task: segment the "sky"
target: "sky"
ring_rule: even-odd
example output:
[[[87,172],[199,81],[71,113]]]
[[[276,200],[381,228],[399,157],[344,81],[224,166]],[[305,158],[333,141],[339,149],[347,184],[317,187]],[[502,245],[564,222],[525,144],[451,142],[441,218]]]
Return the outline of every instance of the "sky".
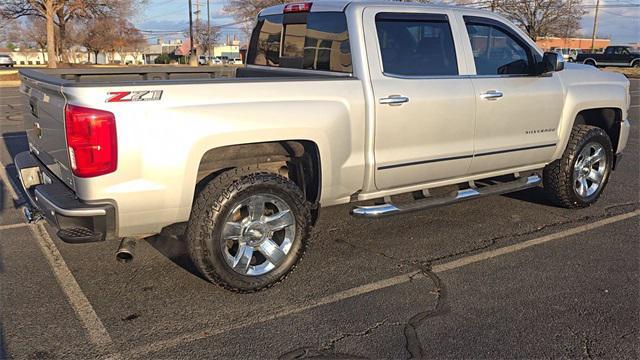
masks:
[[[601,6],[598,18],[598,37],[610,37],[613,44],[627,44],[640,42],[640,0],[600,0]],[[146,31],[175,31],[175,33],[147,33],[150,42],[155,42],[158,35],[165,40],[171,39],[184,38],[184,33],[180,32],[188,29],[188,0],[149,0],[142,12],[134,20],[135,25]],[[212,25],[223,25],[220,40],[224,40],[228,34],[230,37],[237,36],[244,39],[244,34],[240,25],[228,25],[234,23],[233,17],[222,10],[226,0],[209,0]],[[590,38],[593,27],[594,13],[594,6],[597,0],[582,0],[588,13],[583,16],[581,23],[583,35]],[[201,19],[206,19],[206,8],[207,0],[192,0],[194,12],[199,2]],[[627,7],[629,4],[636,7]]]
[[[188,7],[188,0],[149,0],[146,6],[142,9],[141,14],[134,18],[134,24],[145,33],[150,42],[156,43],[157,36],[165,40],[185,38],[184,32],[188,29],[189,24],[188,19],[189,14]],[[244,37],[241,25],[229,25],[235,22],[232,16],[224,13],[222,8],[226,2],[225,0],[209,0],[211,23],[213,25],[222,26],[221,30],[222,34],[219,40],[224,41],[227,35],[240,37]],[[197,15],[202,20],[206,20],[206,12],[207,0],[192,0],[193,11],[195,12],[199,3],[201,13],[198,15],[194,14],[193,19],[195,22]]]

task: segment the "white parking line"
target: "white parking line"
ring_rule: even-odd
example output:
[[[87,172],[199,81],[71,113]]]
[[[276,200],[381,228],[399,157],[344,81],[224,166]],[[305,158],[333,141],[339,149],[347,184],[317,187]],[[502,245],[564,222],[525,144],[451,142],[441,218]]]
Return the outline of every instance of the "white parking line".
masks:
[[[47,232],[43,224],[15,224],[0,226],[0,230],[23,227],[28,227],[34,235],[42,252],[47,260],[56,278],[60,287],[67,298],[77,317],[85,329],[89,341],[100,352],[104,354],[110,354],[108,358],[115,359],[122,359],[121,355],[116,350],[109,334],[71,272],[55,244]],[[4,165],[0,162],[0,178],[8,186],[5,186],[14,200],[19,200],[20,197],[12,186],[12,182],[6,172]]]
[[[98,351],[107,354],[111,354],[109,358],[122,358],[120,354],[116,352],[112,339],[87,298],[81,289],[74,276],[70,271],[55,244],[47,232],[42,223],[30,227],[41,248],[42,252],[48,261],[59,284],[76,314],[86,331],[89,342],[95,346]]]
[[[244,321],[240,320],[234,324],[212,328],[206,328],[196,332],[180,335],[173,338],[157,341],[149,344],[134,348],[126,353],[126,357],[146,357],[150,354],[176,347],[180,345],[218,335],[245,327],[258,324],[296,314],[322,306],[327,305],[386,288],[403,284],[417,278],[424,277],[421,272],[417,271],[363,285],[321,298],[310,303],[286,307],[261,317],[255,320]],[[530,247],[565,238],[640,215],[640,209],[631,212],[607,218],[594,222],[534,239],[465,257],[445,263],[433,266],[432,272],[439,273],[448,271],[503,255],[520,251]]]
[[[18,228],[27,227],[31,226],[33,224],[23,223],[18,223],[14,224],[9,224],[0,226],[0,230],[14,229]]]
[[[19,201],[21,198],[18,194],[14,188],[15,185],[8,175],[5,167],[1,162],[0,165],[0,180],[5,184],[5,188],[6,188],[10,195],[15,201]]]

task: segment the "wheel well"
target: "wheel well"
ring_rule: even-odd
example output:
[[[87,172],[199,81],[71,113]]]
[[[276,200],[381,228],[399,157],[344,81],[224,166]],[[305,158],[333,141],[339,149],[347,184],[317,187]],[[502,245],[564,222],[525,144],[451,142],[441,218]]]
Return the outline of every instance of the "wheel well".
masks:
[[[576,125],[580,124],[594,126],[601,128],[606,132],[611,140],[615,152],[617,148],[620,132],[620,127],[615,125],[622,121],[622,111],[617,108],[598,108],[594,109],[589,109],[579,112],[575,120]]]
[[[255,165],[262,169],[274,172],[289,178],[300,187],[308,201],[315,205],[318,204],[320,198],[321,174],[319,150],[316,144],[310,141],[296,140],[281,141],[235,145],[227,146],[208,150],[203,156],[198,167],[196,194],[212,179],[224,171],[242,166]]]

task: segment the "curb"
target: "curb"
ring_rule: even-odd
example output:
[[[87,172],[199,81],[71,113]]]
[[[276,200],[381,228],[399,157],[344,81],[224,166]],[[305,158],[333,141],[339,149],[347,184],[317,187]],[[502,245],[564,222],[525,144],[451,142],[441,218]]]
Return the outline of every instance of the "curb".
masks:
[[[14,81],[0,81],[0,88],[11,87],[16,87],[20,86],[20,80],[16,80]]]

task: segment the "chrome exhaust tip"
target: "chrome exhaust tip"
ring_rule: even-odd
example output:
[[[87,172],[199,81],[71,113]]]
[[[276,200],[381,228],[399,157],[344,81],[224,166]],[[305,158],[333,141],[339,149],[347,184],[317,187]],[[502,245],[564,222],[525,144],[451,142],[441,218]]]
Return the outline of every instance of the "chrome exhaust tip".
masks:
[[[119,247],[116,253],[116,259],[120,262],[124,263],[128,263],[132,261],[134,257],[134,253],[136,242],[136,240],[132,238],[124,238],[121,242]]]

